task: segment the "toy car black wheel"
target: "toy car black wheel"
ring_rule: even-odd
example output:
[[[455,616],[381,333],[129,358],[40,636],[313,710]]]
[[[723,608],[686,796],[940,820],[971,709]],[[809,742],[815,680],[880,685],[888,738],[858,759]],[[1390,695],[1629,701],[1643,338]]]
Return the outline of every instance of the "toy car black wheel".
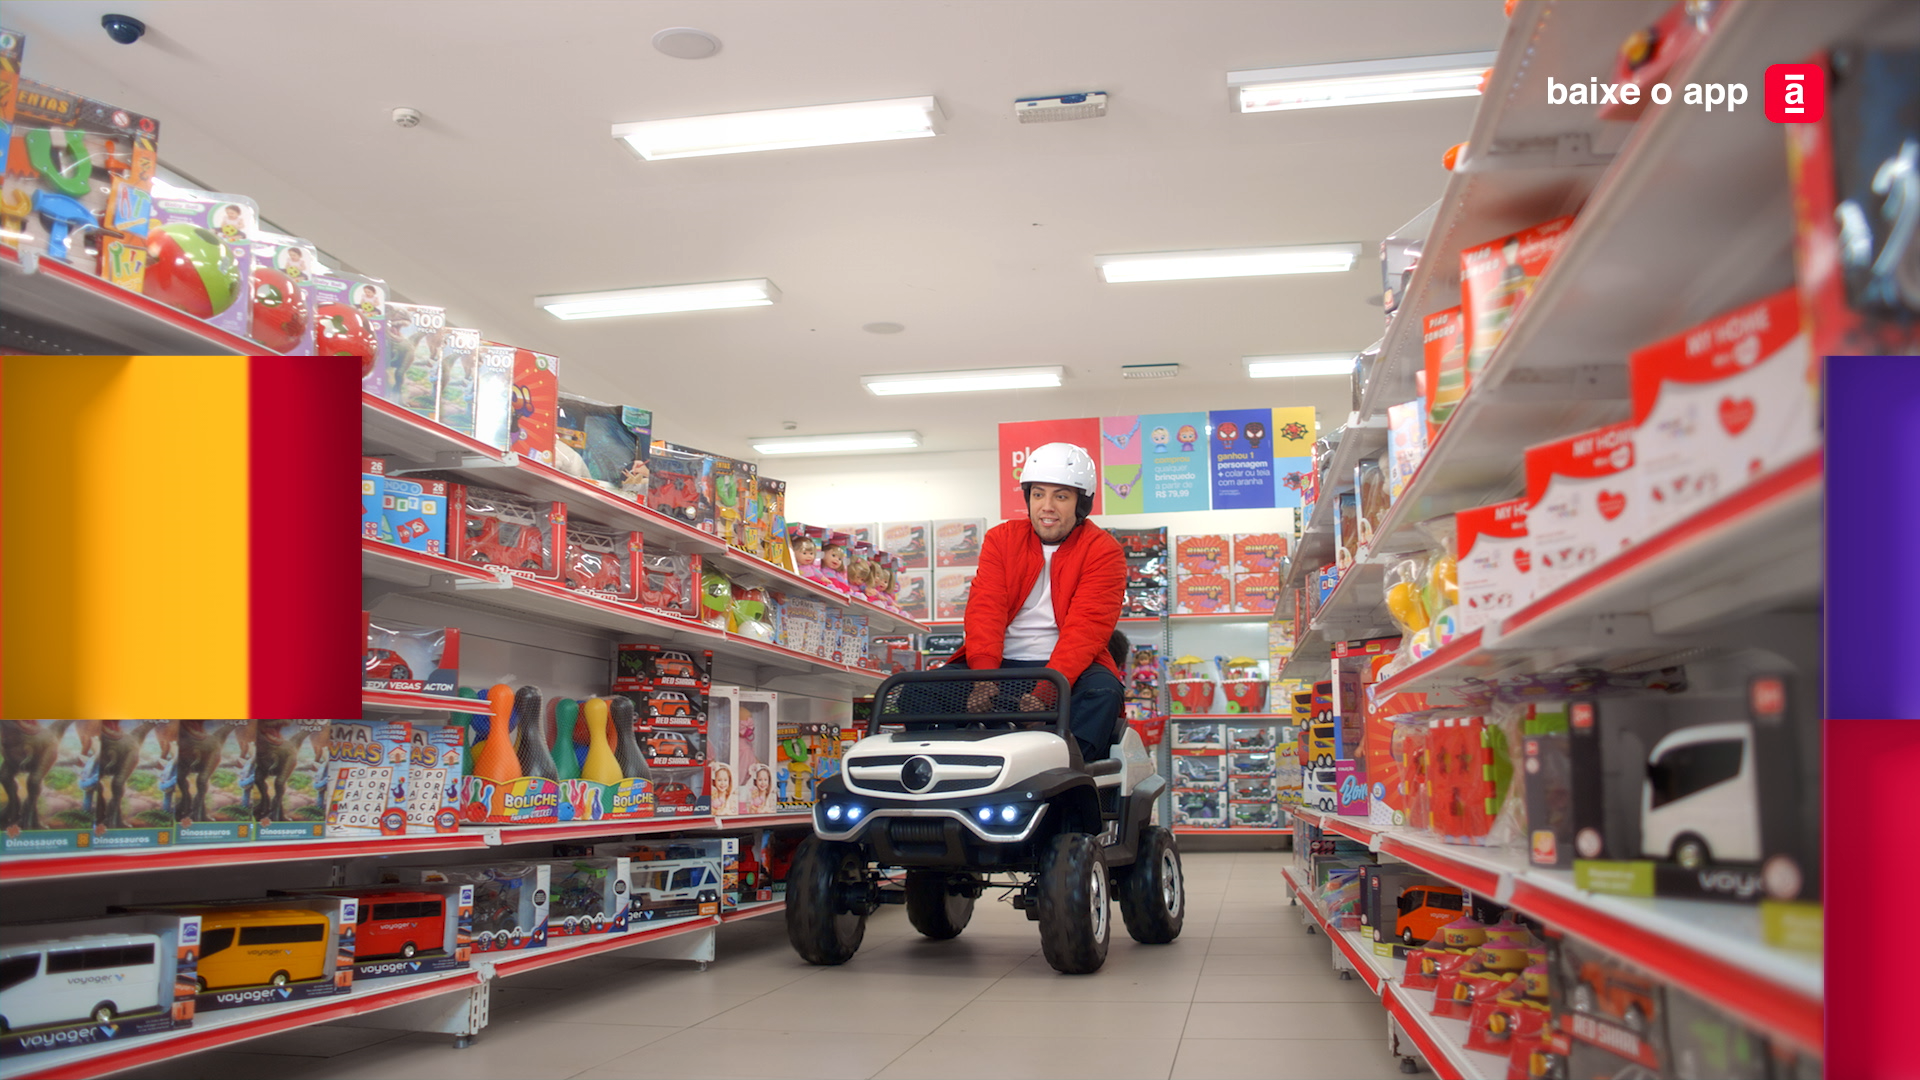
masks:
[[[959,885],[964,889],[971,880],[971,875],[956,875],[941,871],[913,870],[907,873],[905,883],[905,905],[909,919],[914,928],[924,936],[937,940],[946,940],[958,936],[969,923],[974,905],[973,896],[954,893],[952,886]],[[968,878],[968,883],[956,882],[954,878]]]
[[[1400,933],[1400,939],[1404,945],[1411,947],[1416,944],[1413,930],[1410,928],[1404,928]]]
[[[270,980],[270,985],[276,988],[284,988],[291,982],[290,977],[288,973],[284,971],[276,971]]]
[[[790,942],[802,958],[814,965],[840,965],[852,957],[863,940],[866,915],[850,910],[847,904],[848,887],[864,883],[866,862],[859,846],[815,837],[805,839],[795,852],[789,876],[786,922]]]
[[[1673,861],[1685,870],[1692,871],[1699,870],[1711,861],[1710,850],[1706,842],[1697,837],[1688,835],[1680,838],[1674,845],[1672,856]]]
[[[1116,888],[1125,925],[1133,940],[1145,944],[1167,944],[1179,936],[1184,922],[1185,899],[1183,874],[1179,853],[1172,833],[1164,827],[1152,826],[1142,831],[1137,859]]]
[[[1093,837],[1079,833],[1064,833],[1053,838],[1042,855],[1039,879],[1039,918],[1044,956],[1052,967],[1065,974],[1087,974],[1098,970],[1104,964],[1111,935],[1107,870],[1101,848]]]
[[[414,943],[408,942],[402,945],[400,952],[401,958],[410,959],[416,955],[417,949]]]
[[[116,1008],[112,1002],[104,1002],[95,1006],[90,1015],[92,1020],[95,1024],[107,1024],[112,1022],[116,1014]]]
[[[394,680],[407,681],[411,681],[411,673],[410,668],[403,664],[396,664],[392,670],[390,677]]]

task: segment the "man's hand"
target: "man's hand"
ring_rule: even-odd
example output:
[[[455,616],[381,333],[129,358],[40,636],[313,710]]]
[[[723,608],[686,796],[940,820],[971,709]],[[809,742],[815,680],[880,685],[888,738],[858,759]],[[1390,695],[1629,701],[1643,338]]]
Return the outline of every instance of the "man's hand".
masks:
[[[981,681],[974,684],[969,694],[966,705],[966,711],[975,713],[988,711],[995,695],[996,683],[985,681]]]

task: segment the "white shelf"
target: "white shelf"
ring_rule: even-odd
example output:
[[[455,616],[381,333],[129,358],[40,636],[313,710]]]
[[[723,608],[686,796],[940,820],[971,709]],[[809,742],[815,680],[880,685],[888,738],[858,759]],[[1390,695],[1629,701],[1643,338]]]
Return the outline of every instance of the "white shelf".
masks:
[[[1509,1064],[1507,1057],[1467,1049],[1470,1027],[1467,1021],[1433,1015],[1434,991],[1410,990],[1397,983],[1389,983],[1382,991],[1383,1004],[1412,1040],[1431,1069],[1444,1080],[1505,1080]]]
[[[16,250],[0,247],[0,324],[22,339],[21,344],[50,353],[90,355],[271,355],[272,349],[215,328],[205,322],[52,259],[33,259],[24,264]]]

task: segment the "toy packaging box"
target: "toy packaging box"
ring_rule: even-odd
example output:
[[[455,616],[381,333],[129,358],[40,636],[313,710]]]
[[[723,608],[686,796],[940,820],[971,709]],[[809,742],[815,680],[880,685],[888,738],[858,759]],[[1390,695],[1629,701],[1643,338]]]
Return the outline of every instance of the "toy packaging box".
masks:
[[[1211,614],[1225,612],[1231,609],[1232,585],[1228,578],[1212,573],[1197,573],[1190,576],[1177,578],[1174,585],[1175,595],[1174,614]]]
[[[1426,456],[1429,443],[1426,427],[1420,415],[1421,403],[1417,400],[1389,407],[1386,460],[1389,502],[1397,502]]]
[[[1461,918],[1467,910],[1467,897],[1460,887],[1402,863],[1386,862],[1366,869],[1361,923],[1376,955],[1403,961],[1408,950],[1425,944],[1438,935],[1440,928]]]
[[[256,839],[266,841],[325,838],[325,804],[320,800],[328,764],[331,721],[322,719],[256,721],[253,766],[242,776],[243,794],[256,822]]]
[[[1261,533],[1233,533],[1233,550],[1232,573],[1236,577],[1253,574],[1276,574],[1288,551],[1287,538],[1276,532]]]
[[[1357,547],[1356,552],[1371,551],[1377,530],[1390,504],[1386,473],[1377,457],[1360,461],[1355,474]]]
[[[771,814],[778,811],[777,783],[774,773],[777,762],[774,750],[774,738],[779,726],[780,702],[778,692],[742,689],[739,695],[731,734],[710,728],[710,753],[716,756],[724,754],[732,768],[738,791],[738,813],[745,815]]]
[[[1575,219],[1568,215],[1478,246],[1463,248],[1460,255],[1461,313],[1466,341],[1466,379],[1462,386],[1463,395],[1488,363],[1519,310],[1563,244]]]
[[[555,451],[559,471],[587,479],[610,492],[644,503],[648,497],[653,416],[650,410],[595,401],[563,392],[558,397]]]
[[[1818,854],[1819,804],[1803,767],[1819,753],[1809,693],[1783,675],[1754,674],[1742,690],[1652,696],[1624,695],[1572,701],[1568,712],[1576,886],[1611,893],[1755,902],[1813,899],[1819,894]]]
[[[653,768],[705,769],[710,759],[705,717],[690,726],[683,726],[670,729],[662,725],[658,716],[648,718],[649,730],[642,740],[648,765]],[[654,691],[651,699],[657,706],[661,694],[674,691]]]
[[[617,646],[613,686],[615,690],[643,690],[657,687],[704,693],[710,688],[713,654],[711,650],[699,650],[643,643],[622,643]]]
[[[480,410],[479,399],[482,390],[480,360],[481,332],[473,328],[443,327],[440,331],[441,370],[434,415],[440,424],[459,434],[477,438]],[[406,330],[395,325],[390,304],[389,340]],[[492,407],[495,412],[503,411],[507,406],[504,401]]]
[[[472,952],[482,954],[546,947],[549,943],[549,899],[551,895],[551,872],[547,863],[505,863],[491,864],[420,867],[381,867],[382,883],[432,885],[442,884],[465,885],[473,887]]]
[[[1232,600],[1229,610],[1239,613],[1258,614],[1270,614],[1276,609],[1282,588],[1279,576],[1271,573],[1252,573],[1238,576],[1232,580]]]
[[[655,768],[654,799],[654,817],[702,817],[712,813],[706,766],[700,765],[691,767]]]
[[[754,520],[752,505],[757,496],[757,466],[752,463],[715,455],[714,460],[714,499],[715,515],[711,531],[731,547],[744,550],[750,545],[747,535],[750,523]]]
[[[977,568],[972,567],[937,570],[935,584],[935,619],[942,621],[960,621],[964,619],[966,603]]]
[[[637,598],[642,607],[663,613],[688,618],[696,617],[699,610],[699,594],[697,585],[702,573],[702,564],[700,555],[684,555],[644,552],[641,557]]]
[[[1225,744],[1222,724],[1209,722],[1175,721],[1170,724],[1172,749],[1223,749]]]
[[[718,837],[701,840],[660,841],[640,844],[602,845],[595,850],[610,854],[616,850],[630,858],[633,889],[633,924],[656,923],[684,918],[719,915],[723,882],[722,858]]]
[[[408,824],[413,743],[411,725],[405,721],[334,721],[329,732],[329,757],[324,788],[327,834],[331,837],[372,837],[405,835]]]
[[[454,484],[450,491],[450,531],[457,530],[454,552],[458,561],[492,570],[496,573],[531,579],[554,581],[560,579],[566,541],[567,507],[563,501],[543,502],[485,488]]]
[[[1455,513],[1459,553],[1457,575],[1459,631],[1463,633],[1492,624],[1527,606],[1536,597],[1535,558],[1529,534],[1529,512],[1526,500],[1520,499]]]
[[[390,401],[417,414],[469,435],[474,432],[473,391],[477,368],[477,355],[469,353],[465,366],[449,368],[446,355],[446,320],[444,307],[389,303],[383,307],[384,340],[373,371],[363,382],[363,390]]]
[[[1527,822],[1528,852],[1530,865],[1559,868],[1571,867],[1574,855],[1573,832],[1573,787],[1568,728],[1569,710],[1567,702],[1542,701],[1534,703],[1532,715],[1525,723],[1521,747]]]
[[[8,1018],[6,1030],[0,1033],[0,1058],[111,1043],[119,1044],[191,1026],[196,1011],[195,984],[200,946],[200,919],[179,913],[151,913],[76,920],[16,924],[0,928],[0,963],[5,963],[9,978],[0,989],[0,1014]],[[92,1014],[101,999],[100,984],[113,984],[114,1015],[110,1023],[97,1023]]]
[[[1682,1080],[1769,1080],[1782,1074],[1770,1068],[1770,1055],[1766,1037],[1697,997],[1676,987],[1665,987],[1662,1003],[1665,1007],[1668,1058],[1671,1075]]]
[[[549,935],[555,939],[627,932],[632,915],[631,862],[626,856],[603,858],[576,858],[552,862],[548,866],[552,886],[549,898]]]
[[[714,459],[703,452],[656,439],[651,448],[647,505],[683,524],[708,532],[717,532],[715,498]]]
[[[1622,422],[1529,448],[1525,455],[1527,526],[1533,558],[1533,594],[1536,599],[1603,564],[1645,536],[1644,516],[1646,508],[1633,424]]]
[[[258,224],[257,208],[251,199],[238,195],[182,192],[153,199],[154,220],[147,238],[147,267],[142,286],[146,296],[203,320],[218,329],[242,338],[248,336],[251,308],[248,286],[252,269],[252,235]]]
[[[786,518],[787,481],[768,477],[763,474],[758,477],[757,525],[755,531],[761,546],[760,557],[776,566],[791,572],[795,570],[788,542],[788,524]],[[922,527],[922,541],[924,545],[924,527]]]
[[[79,850],[110,850],[164,846],[174,841],[175,819],[167,801],[176,795],[162,785],[175,762],[161,759],[166,751],[155,732],[165,734],[169,721],[0,719],[9,761],[27,763],[13,782],[0,786],[7,828],[0,835],[0,852],[9,856]]]
[[[351,896],[311,895],[131,906],[114,910],[198,917],[200,949],[195,971],[200,989],[195,999],[195,1014],[257,1006],[268,1007],[347,994],[353,989],[353,962],[358,919],[357,900]],[[282,976],[284,985],[273,985]]]
[[[5,126],[0,132],[7,137],[0,140],[0,174],[4,174],[8,159],[13,123],[15,118],[21,61],[24,51],[25,34],[0,26],[0,124]],[[17,239],[0,237],[0,241],[10,245],[17,243]]]
[[[554,465],[555,428],[558,400],[558,359],[550,355],[523,349],[514,349],[511,414],[512,420],[510,451],[547,466]]]
[[[1630,355],[1629,368],[1640,465],[1637,490],[1645,494],[1645,528],[1665,529],[1767,474],[1820,448],[1819,366],[1801,326],[1798,295],[1789,290],[1735,310]]]
[[[472,955],[475,887],[472,883],[438,883],[407,886],[377,885],[331,889],[289,891],[285,895],[353,898],[357,907],[352,966],[355,983],[378,979],[418,975],[469,967]]]
[[[363,689],[453,696],[457,693],[459,678],[460,631],[456,628],[417,627],[389,621],[384,625],[372,623],[369,614],[363,611],[366,646],[363,662]]]
[[[380,280],[340,272],[331,272],[317,275],[306,288],[311,299],[313,326],[311,342],[314,354],[361,356],[364,370],[380,367],[387,351],[386,284]],[[439,381],[439,355],[437,347],[432,350],[432,368],[424,385],[410,378],[387,388],[401,406],[432,420]]]
[[[1175,539],[1175,577],[1223,574],[1230,572],[1233,549],[1230,537],[1218,534],[1180,536]]]
[[[374,540],[391,544],[396,542],[396,535],[385,516],[384,503],[385,460],[377,457],[362,457],[361,462],[362,540]]]
[[[1669,1076],[1666,1037],[1665,989],[1647,975],[1620,962],[1610,954],[1572,938],[1549,933],[1546,944],[1552,1012],[1562,1032],[1570,1038],[1566,1075],[1570,1078],[1601,1080],[1622,1075]]]
[[[1263,726],[1229,726],[1225,729],[1227,736],[1226,747],[1237,754],[1270,751],[1276,749],[1278,742],[1278,731],[1273,727]]]
[[[1175,825],[1214,828],[1223,827],[1226,820],[1226,802],[1224,789],[1195,789],[1176,787],[1172,794]]]
[[[1176,752],[1172,760],[1172,781],[1174,786],[1186,789],[1223,791],[1227,777],[1227,759],[1222,751],[1216,750],[1189,749]]]
[[[1278,828],[1281,824],[1281,817],[1279,807],[1271,801],[1260,803],[1236,801],[1230,801],[1227,828]]]
[[[776,772],[778,812],[785,813],[810,811],[816,801],[818,782],[839,772],[841,748],[840,730],[838,724],[781,720],[776,745],[780,765]]]
[[[449,555],[449,484],[442,480],[384,476],[381,487],[381,501],[384,520],[380,539],[406,549],[433,555]]]
[[[636,571],[643,556],[643,535],[638,532],[604,530],[571,523],[566,532],[566,556],[561,576],[562,583],[568,588],[608,602],[633,603],[639,599],[639,575]]]
[[[1820,122],[1783,124],[1796,216],[1796,276],[1816,355],[1920,355],[1920,290],[1912,275],[1911,187],[1886,177],[1911,175],[1912,146],[1920,142],[1920,124],[1909,105],[1920,93],[1920,51],[1842,45],[1810,59],[1828,70],[1826,113]]]
[[[1461,306],[1430,313],[1423,319],[1423,368],[1421,375],[1426,405],[1424,423],[1419,426],[1422,440],[1429,437],[1445,423],[1469,389],[1464,315]]]
[[[933,521],[935,566],[940,568],[977,566],[987,527],[985,519],[976,518]]]
[[[514,426],[515,402],[513,374],[516,349],[482,341],[478,344],[476,358],[476,382],[473,406],[473,435],[477,440],[502,451],[511,449]]]
[[[12,131],[19,150],[11,150],[1,197],[15,226],[8,238],[24,256],[52,258],[140,293],[148,257],[148,229],[154,215],[150,192],[157,164],[158,121],[115,106],[21,78],[15,93],[15,118]]]
[[[902,560],[903,570],[929,570],[931,563],[932,540],[931,525],[927,522],[909,522],[905,523],[885,523],[881,525],[882,547]]]
[[[312,351],[314,303],[312,280],[321,269],[315,248],[305,240],[263,232],[253,236],[250,255],[249,294],[250,303],[248,337],[273,352],[285,354],[308,354]]]
[[[708,763],[708,777],[712,813],[721,816],[740,813],[740,786],[736,780],[733,764],[723,752],[731,742],[739,704],[740,687],[725,685],[717,685],[710,688],[708,695],[707,724],[719,748]]]
[[[228,843],[252,839],[254,826],[243,779],[251,768],[258,734],[254,721],[185,719],[171,722],[154,732],[156,741],[165,753],[167,742],[171,742],[171,753],[164,756],[160,785],[175,821],[173,839],[175,844]]]
[[[411,725],[411,751],[406,808],[408,832],[452,834],[458,832],[461,787],[463,780],[463,728],[449,724],[437,725],[416,723]]]
[[[1277,794],[1276,779],[1272,777],[1234,777],[1229,782],[1229,802],[1234,803],[1273,803]]]

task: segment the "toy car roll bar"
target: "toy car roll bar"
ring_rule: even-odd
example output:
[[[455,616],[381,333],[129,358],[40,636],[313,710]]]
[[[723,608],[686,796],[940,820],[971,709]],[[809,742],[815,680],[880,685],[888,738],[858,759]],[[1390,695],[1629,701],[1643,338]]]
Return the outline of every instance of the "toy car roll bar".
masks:
[[[889,676],[876,691],[866,734],[876,735],[883,726],[898,725],[907,728],[957,728],[975,725],[1003,727],[1045,723],[1071,742],[1069,686],[1062,674],[1045,667],[1008,668],[981,670],[948,667],[924,671],[903,672]],[[993,695],[984,708],[969,709],[977,684],[993,684]]]

